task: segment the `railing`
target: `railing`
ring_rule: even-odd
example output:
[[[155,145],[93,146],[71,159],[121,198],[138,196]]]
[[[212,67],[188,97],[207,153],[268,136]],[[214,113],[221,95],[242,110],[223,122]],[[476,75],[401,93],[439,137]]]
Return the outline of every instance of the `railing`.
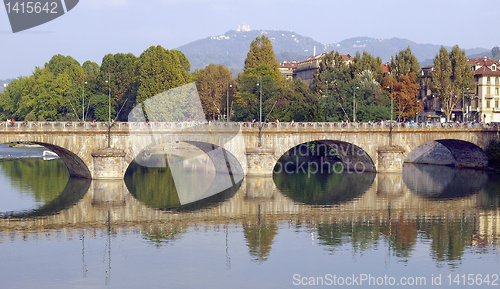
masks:
[[[191,129],[200,130],[226,130],[259,129],[259,122],[116,122],[111,125],[112,129],[142,130],[146,129],[157,130],[161,129],[168,130],[175,130],[180,129],[187,130]],[[390,121],[382,122],[296,122],[262,123],[262,129],[279,129],[294,130],[313,129],[317,130],[348,129],[390,129]],[[0,129],[17,130],[80,130],[103,129],[108,130],[108,122],[22,122],[0,121]],[[393,129],[496,129],[500,128],[497,123],[488,124],[482,123],[457,123],[453,122],[445,123],[434,122],[414,123],[393,122]]]

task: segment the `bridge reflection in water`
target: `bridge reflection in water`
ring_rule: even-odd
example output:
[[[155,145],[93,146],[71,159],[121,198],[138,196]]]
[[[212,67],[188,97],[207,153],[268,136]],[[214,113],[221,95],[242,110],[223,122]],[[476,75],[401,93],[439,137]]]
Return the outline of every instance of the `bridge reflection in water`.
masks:
[[[248,177],[232,188],[206,202],[198,202],[194,205],[179,205],[167,173],[136,170],[124,181],[81,180],[71,179],[59,197],[42,207],[29,212],[4,214],[0,222],[0,240],[33,239],[46,238],[51,233],[77,235],[88,230],[118,233],[142,233],[145,239],[157,245],[175,240],[190,227],[242,226],[250,253],[257,262],[265,261],[269,253],[280,224],[285,223],[293,227],[307,227],[316,238],[330,251],[335,251],[340,245],[349,242],[362,249],[378,242],[379,238],[388,238],[398,256],[407,257],[415,245],[418,234],[425,234],[431,241],[436,260],[454,260],[460,257],[466,247],[496,247],[500,229],[498,181],[485,172],[468,170],[457,170],[444,167],[407,165],[402,174],[359,174],[346,172],[328,175],[317,174],[308,176],[275,174],[273,178]]]

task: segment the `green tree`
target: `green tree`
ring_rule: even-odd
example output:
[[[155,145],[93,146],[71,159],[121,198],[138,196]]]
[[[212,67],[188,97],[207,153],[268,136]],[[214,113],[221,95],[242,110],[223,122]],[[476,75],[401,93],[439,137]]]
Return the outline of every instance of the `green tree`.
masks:
[[[181,54],[178,52],[167,50],[158,45],[159,46],[151,46],[141,54],[138,60],[137,73],[138,87],[136,100],[136,104],[140,104],[145,100],[164,91],[189,83],[191,79],[189,72],[186,71],[187,65],[186,63],[182,64],[179,58]]]
[[[431,88],[434,94],[439,97],[443,106],[443,111],[446,115],[447,121],[450,121],[453,110],[462,99],[461,97],[464,90],[468,88],[472,90],[475,86],[473,82],[474,74],[472,70],[465,54],[465,50],[461,50],[456,44],[450,52],[442,46],[439,52],[434,59],[435,71],[431,73]]]
[[[236,96],[234,107],[235,120],[248,121],[256,120],[259,121],[260,113],[260,97],[262,92],[262,121],[265,121],[265,117],[270,112],[274,102],[271,97],[280,94],[282,88],[276,80],[273,69],[264,64],[255,68],[248,69],[242,74],[240,74],[238,80],[239,90]]]
[[[99,91],[102,94],[108,95],[110,93],[114,103],[113,110],[120,113],[117,117],[114,113],[112,117],[122,121],[127,120],[128,112],[132,109],[136,102],[137,84],[136,65],[137,57],[130,53],[126,54],[120,53],[115,54],[108,54],[103,58],[99,74],[97,78]],[[109,75],[110,86],[106,81]]]
[[[373,57],[366,53],[361,57],[358,53],[351,65],[347,63],[338,52],[334,53],[326,53],[324,59],[321,61],[320,66],[313,82],[311,88],[320,100],[319,114],[322,115],[324,121],[354,121],[354,111],[356,111],[356,121],[366,121],[387,119],[389,112],[386,94],[380,89],[380,85],[376,78],[381,69],[381,60]]]
[[[338,52],[335,53],[331,52],[325,54],[325,58],[321,62],[317,73],[315,74],[311,89],[320,101],[320,114],[323,121],[347,121],[351,120],[353,104],[352,100],[352,91],[350,85],[351,80],[349,67]]]
[[[380,83],[383,77],[382,59],[379,57],[375,57],[368,53],[368,52],[364,51],[362,57],[358,51],[349,66],[352,80],[365,71],[371,71],[375,80]]]
[[[0,93],[0,114],[3,119],[24,119],[24,115],[19,115],[19,106],[21,102],[23,95],[29,94],[33,85],[33,77],[20,77],[10,82],[8,88],[2,93]]]
[[[83,120],[94,119],[96,118],[89,114],[90,110],[90,106],[98,90],[97,77],[99,73],[99,65],[96,63],[91,61],[87,61],[82,64],[84,75],[82,81],[82,85],[85,85],[82,89],[82,100],[84,108],[84,115]]]
[[[420,65],[415,55],[411,51],[409,45],[405,50],[401,50],[393,57],[391,57],[391,72],[399,82],[400,77],[410,75],[411,72],[415,78],[419,75],[420,71]],[[418,80],[414,80],[418,83]]]
[[[498,60],[500,60],[500,48],[498,46],[494,46],[496,47],[493,47],[491,51],[493,59]]]
[[[236,87],[231,75],[231,71],[223,65],[211,64],[197,72],[196,80],[196,84],[201,103],[207,119],[217,119],[217,118],[227,114],[228,94],[229,96],[229,105],[233,102]]]
[[[276,81],[281,82],[283,79],[279,70],[280,65],[275,55],[271,41],[264,34],[251,42],[250,49],[245,60],[244,70],[245,72],[250,69],[255,69],[260,66],[268,66],[272,71],[272,75]]]
[[[263,35],[252,41],[245,63],[244,72],[238,75],[239,92],[237,93],[234,108],[235,119],[238,120],[250,121],[254,119],[259,120],[260,114],[260,95],[262,91],[263,110],[262,115],[262,121],[265,121],[265,117],[271,112],[272,108],[276,102],[276,97],[281,93],[284,88],[284,80],[279,70],[279,64],[275,56],[271,42],[267,37]]]
[[[297,121],[315,121],[320,120],[317,115],[318,111],[319,99],[310,89],[305,83],[300,80],[293,81],[287,81],[284,88],[281,89],[279,93],[274,94],[270,99],[269,105],[273,104],[270,108],[266,106],[266,111],[270,111],[266,115],[270,114],[267,118],[271,120],[290,121],[294,120]]]

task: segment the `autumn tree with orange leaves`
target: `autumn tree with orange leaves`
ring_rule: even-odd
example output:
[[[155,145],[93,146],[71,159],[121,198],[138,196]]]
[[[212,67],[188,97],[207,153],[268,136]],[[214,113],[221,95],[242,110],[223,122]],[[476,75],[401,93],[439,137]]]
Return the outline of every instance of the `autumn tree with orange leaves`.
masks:
[[[381,87],[390,93],[391,93],[391,89],[394,103],[394,113],[399,121],[406,119],[414,118],[423,111],[423,105],[418,99],[419,86],[418,72],[420,69],[417,59],[412,53],[409,46],[407,49],[399,51],[394,57],[391,57],[390,73],[384,77]]]

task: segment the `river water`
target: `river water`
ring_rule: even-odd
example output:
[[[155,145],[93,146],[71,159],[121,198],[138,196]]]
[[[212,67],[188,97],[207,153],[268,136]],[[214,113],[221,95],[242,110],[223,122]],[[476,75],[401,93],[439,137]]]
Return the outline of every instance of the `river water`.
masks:
[[[188,173],[184,181],[189,191],[206,190],[205,184],[216,179],[212,169],[198,170],[190,164],[172,162],[168,168],[145,168],[132,165],[123,181],[93,181],[70,178],[64,164],[58,159],[43,160],[40,148],[12,149],[2,145],[0,165],[0,280],[2,288],[244,288],[344,287],[365,288],[371,286],[401,288],[410,286],[420,288],[465,286],[470,288],[499,286],[500,262],[498,239],[500,232],[500,178],[488,172],[433,166],[407,164],[400,174],[353,173],[336,170],[332,173],[280,172],[269,178],[248,177],[217,195],[184,205],[173,176],[178,169]],[[199,159],[205,169],[206,159]]]

